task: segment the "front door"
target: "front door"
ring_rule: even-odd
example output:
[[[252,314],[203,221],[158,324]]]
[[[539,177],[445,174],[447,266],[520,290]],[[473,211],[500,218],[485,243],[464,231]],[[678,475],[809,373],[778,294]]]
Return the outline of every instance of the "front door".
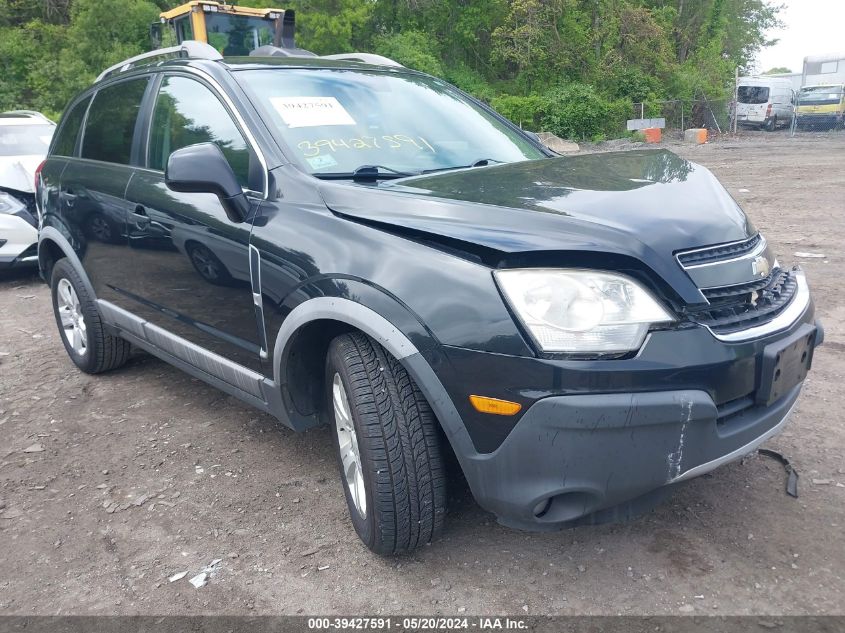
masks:
[[[151,117],[146,167],[135,171],[126,193],[126,200],[129,207],[127,233],[134,279],[124,286],[125,295],[135,304],[134,311],[150,322],[234,362],[257,371],[261,370],[259,333],[250,283],[249,244],[251,223],[231,223],[216,195],[174,192],[165,185],[164,172],[169,155],[176,150],[196,143],[213,142],[220,147],[245,189],[250,191],[251,150],[227,109],[207,85],[189,76],[173,74],[163,77]]]

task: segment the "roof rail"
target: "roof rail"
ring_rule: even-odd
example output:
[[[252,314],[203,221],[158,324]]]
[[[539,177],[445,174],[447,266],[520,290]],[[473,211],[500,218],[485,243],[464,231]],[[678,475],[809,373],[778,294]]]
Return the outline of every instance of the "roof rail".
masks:
[[[394,60],[381,55],[369,53],[342,53],[342,54],[323,55],[322,58],[327,59],[346,61],[358,61],[369,64],[373,64],[397,67],[402,67],[402,65]]]
[[[159,57],[165,59],[176,58],[186,58],[216,60],[222,59],[222,55],[213,47],[206,43],[193,40],[185,40],[180,45],[156,50],[140,54],[125,60],[106,69],[95,79],[94,84],[110,76],[140,66],[154,64]]]
[[[249,57],[317,57],[313,52],[298,48],[278,47],[271,45],[263,45],[249,52]]]

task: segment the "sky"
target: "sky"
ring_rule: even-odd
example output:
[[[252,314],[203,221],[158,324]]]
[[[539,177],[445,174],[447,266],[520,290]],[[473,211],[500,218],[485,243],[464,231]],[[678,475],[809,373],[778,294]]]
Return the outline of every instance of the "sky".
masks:
[[[762,49],[757,57],[759,73],[775,67],[788,67],[794,72],[800,72],[803,67],[803,58],[808,55],[819,55],[831,53],[845,53],[845,0],[779,0],[774,0],[773,4],[786,4],[786,8],[780,12],[779,17],[785,26],[781,29],[773,30],[767,34],[771,38],[778,38],[779,42],[773,46]]]

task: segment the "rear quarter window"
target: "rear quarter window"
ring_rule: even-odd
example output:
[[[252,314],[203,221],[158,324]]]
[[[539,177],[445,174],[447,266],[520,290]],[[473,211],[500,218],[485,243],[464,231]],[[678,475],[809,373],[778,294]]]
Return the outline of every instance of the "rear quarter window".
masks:
[[[73,156],[75,151],[77,138],[84,118],[85,113],[92,97],[89,96],[78,103],[69,110],[60,122],[60,126],[55,141],[52,152],[53,155],[68,156]]]
[[[90,107],[85,127],[81,157],[89,159],[122,164],[129,164],[135,127],[142,100],[149,79],[148,77],[121,82],[104,88],[97,92]]]

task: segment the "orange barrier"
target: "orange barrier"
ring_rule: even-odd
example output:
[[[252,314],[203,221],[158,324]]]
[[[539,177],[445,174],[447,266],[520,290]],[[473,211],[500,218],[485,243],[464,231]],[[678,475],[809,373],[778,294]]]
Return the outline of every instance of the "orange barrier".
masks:
[[[707,142],[708,137],[708,133],[707,129],[701,128],[697,128],[693,129],[687,129],[684,133],[684,141],[688,143],[697,144],[703,144]]]
[[[643,130],[645,138],[645,143],[660,143],[662,138],[662,132],[660,128],[647,128]]]

